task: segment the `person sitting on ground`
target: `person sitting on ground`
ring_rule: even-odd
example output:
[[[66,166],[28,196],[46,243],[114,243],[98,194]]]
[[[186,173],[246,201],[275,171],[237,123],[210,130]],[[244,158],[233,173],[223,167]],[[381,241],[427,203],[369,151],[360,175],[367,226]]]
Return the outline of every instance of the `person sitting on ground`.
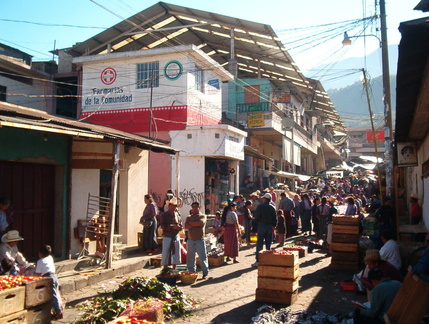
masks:
[[[26,275],[30,276],[34,275],[35,268],[33,264],[29,263],[25,258],[18,250],[17,246],[18,242],[24,240],[19,234],[19,232],[15,230],[11,230],[2,236],[2,244],[0,244],[0,259],[8,258],[14,261],[15,264],[17,265],[16,270],[19,275]]]
[[[425,241],[427,246],[422,256],[417,263],[411,268],[411,272],[414,274],[419,276],[419,278],[427,282],[429,282],[429,232],[426,236],[426,241]]]
[[[384,230],[381,235],[381,239],[383,243],[384,244],[380,250],[380,253],[381,259],[385,260],[392,264],[393,266],[399,270],[401,269],[402,263],[399,248],[397,244],[393,239],[393,235],[392,231],[388,230]]]
[[[54,261],[52,257],[52,250],[50,245],[44,245],[40,247],[38,252],[39,258],[36,265],[36,276],[49,277],[53,279],[53,293],[52,306],[55,312],[53,316],[54,321],[63,318],[61,307],[62,304],[61,299],[59,292],[59,284],[58,279],[55,272],[55,268]]]
[[[368,279],[374,287],[371,300],[370,308],[365,308],[358,304],[354,304],[356,309],[354,314],[353,321],[356,324],[368,324],[377,323],[384,324],[385,322],[383,318],[384,314],[386,314],[393,302],[401,286],[400,282],[389,278],[385,278],[383,272],[377,268],[369,270]]]

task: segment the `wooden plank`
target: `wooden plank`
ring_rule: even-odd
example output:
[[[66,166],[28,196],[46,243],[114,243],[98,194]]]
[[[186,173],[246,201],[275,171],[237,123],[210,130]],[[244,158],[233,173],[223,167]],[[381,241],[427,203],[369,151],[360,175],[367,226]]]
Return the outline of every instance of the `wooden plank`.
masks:
[[[36,324],[51,323],[52,316],[51,314],[51,310],[52,304],[49,302],[33,307],[29,308],[27,311],[27,323],[30,324]]]
[[[294,279],[298,278],[299,274],[299,265],[295,265],[294,267],[269,266],[260,266],[262,265],[258,266],[258,276],[265,277],[279,278],[288,279]]]
[[[308,255],[308,246],[299,246],[299,249],[293,246],[285,246],[284,245],[283,250],[288,251],[298,251],[299,258],[302,258]]]
[[[258,260],[260,265],[277,266],[281,266],[292,267],[298,264],[299,260],[299,255],[298,251],[291,251],[291,254],[287,255],[260,252]]]
[[[296,290],[292,293],[278,290],[274,290],[258,288],[256,290],[255,300],[259,302],[263,302],[279,304],[291,305],[296,302],[296,301],[298,297],[298,290]]]
[[[387,313],[387,316],[390,321],[399,324],[419,324],[423,318],[423,316],[429,312],[429,283],[422,280],[410,272],[408,272],[406,277],[392,304]]]
[[[299,280],[295,279],[296,280],[288,279],[284,279],[265,277],[258,276],[258,288],[276,290],[284,291],[289,292],[293,292],[298,289],[299,284]]]
[[[332,242],[337,243],[357,243],[359,239],[359,235],[357,234],[349,234],[333,233],[332,236]]]
[[[25,308],[30,308],[42,304],[46,303],[52,300],[53,296],[53,279],[49,277],[36,280],[25,283]]]
[[[333,243],[335,242],[331,243],[331,247],[332,251],[349,252],[356,252],[357,254],[358,248],[358,244],[346,243]]]
[[[0,292],[0,317],[4,317],[4,316],[24,310],[25,292],[25,287],[17,287],[15,288],[6,289]]]
[[[27,310],[21,310],[23,311],[16,312],[12,314],[6,316],[0,317],[0,324],[27,324]]]
[[[332,227],[332,231],[333,233],[348,234],[359,234],[359,228],[358,226],[340,225],[335,225],[335,223]]]
[[[357,216],[343,216],[333,215],[332,219],[334,225],[351,225],[358,226],[359,222],[359,217]]]
[[[358,262],[359,258],[359,256],[357,252],[345,252],[333,251],[332,254],[332,260],[336,260],[351,261]]]

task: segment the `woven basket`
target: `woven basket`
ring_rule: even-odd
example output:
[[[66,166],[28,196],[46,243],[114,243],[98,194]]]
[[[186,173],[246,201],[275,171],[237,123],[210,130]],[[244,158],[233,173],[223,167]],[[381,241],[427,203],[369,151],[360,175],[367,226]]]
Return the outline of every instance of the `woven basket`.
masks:
[[[198,273],[196,272],[186,271],[184,271],[180,273],[180,281],[184,284],[191,284],[195,283],[198,277]]]

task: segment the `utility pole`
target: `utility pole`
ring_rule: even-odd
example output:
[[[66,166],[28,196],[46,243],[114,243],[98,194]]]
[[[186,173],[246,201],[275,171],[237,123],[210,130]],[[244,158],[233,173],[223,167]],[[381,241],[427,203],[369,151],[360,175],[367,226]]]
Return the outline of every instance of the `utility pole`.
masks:
[[[387,30],[386,15],[385,0],[380,0],[380,24],[381,30],[382,64],[383,93],[384,113],[385,123],[384,127],[385,145],[385,157],[384,159],[385,163],[386,185],[386,196],[393,197],[393,156],[392,143],[393,139],[392,118],[391,92],[390,87],[390,77],[388,53]]]

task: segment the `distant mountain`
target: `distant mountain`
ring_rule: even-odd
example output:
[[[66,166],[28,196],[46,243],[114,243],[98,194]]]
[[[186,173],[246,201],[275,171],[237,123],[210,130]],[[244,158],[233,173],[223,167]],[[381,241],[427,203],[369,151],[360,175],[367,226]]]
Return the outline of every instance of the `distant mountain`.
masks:
[[[364,58],[359,58],[351,58],[338,62],[332,69],[332,73],[326,74],[337,75],[334,81],[331,76],[331,80],[320,80],[331,99],[340,116],[347,127],[359,127],[370,126],[370,122],[368,106],[366,94],[361,80],[363,72],[351,73],[364,67]],[[384,123],[384,109],[382,99],[383,95],[382,76],[381,50],[377,50],[366,57],[366,66],[367,74],[370,78],[369,86],[370,90],[371,107],[374,115],[374,124],[376,128],[380,129]],[[398,56],[398,45],[391,45],[389,48],[389,61],[391,92],[391,99],[393,110],[393,118],[395,115],[396,93],[396,76]],[[319,70],[326,69],[326,66],[320,66],[313,70]]]
[[[328,90],[328,95],[330,96],[331,100],[343,121],[347,127],[370,127],[370,123],[368,103],[365,90],[363,85],[360,81],[355,83],[344,88],[340,89]],[[371,108],[374,116],[374,126],[378,129],[383,126],[384,120],[384,108],[382,99],[383,95],[382,76],[369,80],[369,88]],[[391,89],[391,99],[393,110],[393,116],[395,116],[396,92],[396,75],[391,75],[390,79]]]

